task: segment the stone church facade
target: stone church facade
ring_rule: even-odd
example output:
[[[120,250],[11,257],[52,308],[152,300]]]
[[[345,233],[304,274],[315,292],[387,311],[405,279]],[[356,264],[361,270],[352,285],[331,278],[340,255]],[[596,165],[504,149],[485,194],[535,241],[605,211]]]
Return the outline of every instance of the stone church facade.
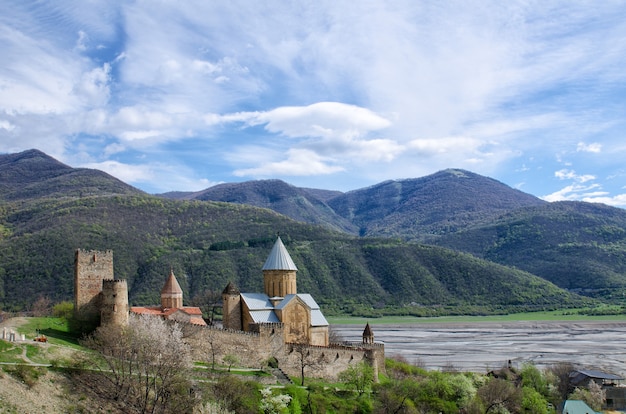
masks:
[[[227,285],[222,294],[223,304],[223,327],[232,330],[242,330],[247,332],[255,330],[255,325],[271,323],[281,323],[283,327],[284,342],[291,343],[303,343],[319,346],[329,346],[329,325],[320,308],[314,299],[310,294],[298,294],[297,289],[297,281],[296,276],[297,268],[279,236],[278,237],[262,269],[264,280],[264,293],[241,293],[231,282]]]

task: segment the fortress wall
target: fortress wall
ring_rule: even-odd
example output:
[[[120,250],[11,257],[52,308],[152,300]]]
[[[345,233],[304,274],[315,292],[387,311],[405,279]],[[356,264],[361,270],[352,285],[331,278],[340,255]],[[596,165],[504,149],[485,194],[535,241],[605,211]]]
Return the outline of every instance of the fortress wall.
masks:
[[[295,344],[286,344],[282,358],[276,357],[282,370],[289,375],[296,378],[300,377],[302,364],[305,365],[305,376],[321,378],[332,381],[337,380],[340,373],[362,361],[374,366],[375,378],[379,372],[385,372],[384,365],[384,346],[369,347],[353,346],[311,346]]]
[[[184,325],[185,340],[191,347],[193,360],[211,362],[212,354],[215,353],[216,363],[220,363],[225,355],[234,355],[238,358],[241,365],[252,368],[262,368],[266,366],[269,359],[275,354],[281,354],[284,347],[282,335],[282,330],[277,330],[272,334],[228,330],[207,326]]]
[[[194,360],[211,362],[212,352],[215,352],[216,363],[221,363],[224,356],[229,354],[234,355],[238,358],[241,365],[252,368],[265,368],[269,359],[273,357],[278,361],[278,366],[287,374],[298,379],[301,374],[302,360],[305,363],[305,376],[336,380],[341,372],[351,366],[363,361],[373,365],[376,372],[384,372],[384,347],[380,344],[367,345],[355,344],[337,344],[329,346],[315,346],[296,344],[284,344],[281,324],[267,324],[259,329],[259,333],[228,330],[207,326],[184,325],[185,339],[192,349],[192,356]]]

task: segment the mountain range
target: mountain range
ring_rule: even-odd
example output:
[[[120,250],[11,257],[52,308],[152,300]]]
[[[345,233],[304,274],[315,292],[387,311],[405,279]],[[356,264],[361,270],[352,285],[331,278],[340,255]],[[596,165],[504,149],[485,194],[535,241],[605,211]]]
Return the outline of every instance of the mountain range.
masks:
[[[328,312],[370,316],[385,313],[420,315],[505,312],[579,306],[599,302],[620,304],[626,289],[626,211],[602,205],[577,202],[549,203],[487,177],[460,169],[448,169],[422,178],[388,181],[363,189],[345,192],[295,187],[278,179],[221,184],[196,193],[176,192],[151,196],[100,171],[71,168],[36,150],[0,156],[0,306],[11,311],[27,308],[41,295],[55,301],[71,299],[73,251],[77,248],[114,250],[116,276],[128,280],[132,304],[157,304],[160,287],[170,268],[177,273],[189,304],[218,293],[231,280],[243,291],[259,291],[262,287],[261,266],[278,231],[297,265],[299,290],[313,294]]]

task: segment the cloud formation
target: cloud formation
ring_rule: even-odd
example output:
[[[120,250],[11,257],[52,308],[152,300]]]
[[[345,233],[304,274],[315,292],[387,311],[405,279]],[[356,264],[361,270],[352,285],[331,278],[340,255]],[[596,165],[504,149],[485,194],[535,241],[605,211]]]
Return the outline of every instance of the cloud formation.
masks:
[[[349,190],[389,179],[423,176],[445,168],[465,168],[511,184],[524,182],[524,190],[548,199],[596,200],[625,208],[623,169],[626,77],[626,5],[619,2],[573,2],[479,1],[449,2],[430,1],[369,2],[357,5],[324,0],[315,3],[170,1],[121,3],[98,0],[89,3],[13,1],[0,5],[0,47],[4,51],[0,72],[0,151],[10,153],[35,147],[73,166],[97,166],[146,191],[199,190],[210,183],[270,177],[321,188]]]

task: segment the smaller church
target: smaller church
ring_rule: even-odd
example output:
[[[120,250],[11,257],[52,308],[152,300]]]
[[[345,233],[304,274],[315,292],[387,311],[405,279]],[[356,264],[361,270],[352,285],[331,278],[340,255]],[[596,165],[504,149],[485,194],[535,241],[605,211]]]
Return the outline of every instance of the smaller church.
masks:
[[[313,297],[309,294],[297,292],[297,281],[296,276],[297,268],[280,238],[278,237],[262,269],[264,280],[264,293],[241,293],[232,282],[227,285],[222,294],[223,304],[223,328],[231,330],[253,332],[262,324],[278,323],[283,325],[284,343],[302,343],[318,346],[329,346],[329,324]]]
[[[207,325],[203,318],[201,308],[195,307],[183,306],[183,292],[171,268],[169,275],[161,291],[161,305],[148,307],[131,307],[130,312],[136,314],[145,314],[155,316],[159,316],[164,319],[190,323],[196,325]]]

